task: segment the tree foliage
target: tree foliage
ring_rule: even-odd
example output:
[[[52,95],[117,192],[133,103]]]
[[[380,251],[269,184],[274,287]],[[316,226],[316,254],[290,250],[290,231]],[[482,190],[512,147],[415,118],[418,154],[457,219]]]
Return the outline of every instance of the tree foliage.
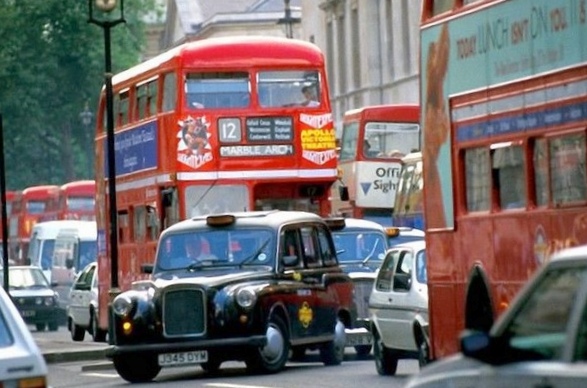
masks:
[[[94,123],[84,125],[79,115],[87,105],[91,111],[95,111],[104,79],[104,31],[96,25],[88,23],[88,3],[84,0],[0,0],[0,112],[3,118],[4,151],[6,182],[8,190],[18,190],[29,186],[41,184],[58,184],[77,179],[93,179],[93,151]],[[144,24],[141,20],[145,10],[153,9],[153,0],[126,0],[124,9],[126,22],[113,28],[111,42],[112,68],[115,73],[138,63],[144,44]],[[95,13],[96,18],[108,16]]]

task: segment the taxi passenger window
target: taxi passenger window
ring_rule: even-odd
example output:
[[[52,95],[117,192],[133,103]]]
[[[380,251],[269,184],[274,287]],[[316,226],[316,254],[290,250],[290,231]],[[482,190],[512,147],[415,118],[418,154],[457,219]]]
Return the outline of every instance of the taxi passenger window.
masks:
[[[408,251],[402,251],[398,257],[396,269],[393,281],[393,287],[394,291],[406,292],[410,289],[411,283],[411,278],[413,263],[413,256],[412,252]]]
[[[328,266],[332,265],[336,265],[337,261],[336,256],[330,243],[326,230],[322,229],[318,229],[318,237],[320,249],[321,256],[324,264]]]
[[[317,237],[314,228],[310,227],[302,227],[301,230],[302,243],[304,260],[308,268],[315,268],[321,266],[321,261],[319,255],[319,247],[317,244]]]

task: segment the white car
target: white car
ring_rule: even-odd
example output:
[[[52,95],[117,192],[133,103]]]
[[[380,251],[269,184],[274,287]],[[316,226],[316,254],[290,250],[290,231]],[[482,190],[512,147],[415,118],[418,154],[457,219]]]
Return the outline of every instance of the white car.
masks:
[[[47,387],[47,368],[46,363],[26,324],[23,320],[19,312],[5,291],[3,287],[0,287],[0,387]]]
[[[479,332],[465,332],[461,338],[462,353],[431,363],[408,381],[406,386],[411,388],[436,387],[514,387],[518,388],[535,387],[581,387],[587,384],[587,246],[567,249],[557,254],[543,267],[534,276],[521,291],[509,307],[494,324],[489,333]]]
[[[98,279],[97,262],[92,262],[85,267],[77,276],[71,288],[69,296],[69,304],[67,307],[67,324],[73,341],[83,341],[86,332],[89,332],[95,342],[104,342],[108,333],[98,327],[97,320],[98,302],[99,298],[98,291]]]
[[[420,365],[424,365],[428,359],[429,348],[428,329],[428,294],[426,266],[425,241],[416,241],[395,246],[387,251],[385,258],[378,272],[369,301],[369,307],[371,326],[374,344],[374,355],[377,372],[382,375],[395,375],[397,367],[398,360],[402,358],[414,358],[420,360]]]

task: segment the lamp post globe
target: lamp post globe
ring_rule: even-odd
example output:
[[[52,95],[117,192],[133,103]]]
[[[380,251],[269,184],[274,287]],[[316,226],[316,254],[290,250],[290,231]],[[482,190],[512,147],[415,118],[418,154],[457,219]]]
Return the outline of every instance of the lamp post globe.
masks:
[[[117,0],[95,0],[95,4],[96,8],[104,12],[111,12],[117,5]]]

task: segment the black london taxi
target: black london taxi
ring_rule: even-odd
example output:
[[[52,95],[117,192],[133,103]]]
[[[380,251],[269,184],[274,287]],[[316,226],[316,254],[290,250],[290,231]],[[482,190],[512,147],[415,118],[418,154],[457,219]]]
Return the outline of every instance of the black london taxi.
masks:
[[[377,273],[376,273],[382,262],[388,247],[389,230],[376,222],[354,218],[331,217],[325,219],[332,233],[339,264],[345,273],[349,274],[354,284],[353,302],[356,315],[351,325],[346,331],[346,347],[353,347],[358,357],[367,357],[371,352],[373,340],[370,328],[370,322],[368,305],[370,296]]]
[[[339,266],[330,230],[322,218],[312,213],[274,210],[199,216],[173,225],[160,234],[155,263],[144,267],[145,272],[151,273],[151,280],[134,283],[132,289],[118,295],[112,302],[112,340],[107,352],[120,376],[130,382],[144,382],[154,379],[163,367],[198,364],[207,372],[216,372],[224,360],[244,361],[248,370],[254,373],[276,373],[284,368],[290,352],[311,349],[318,349],[324,365],[339,365],[343,359],[345,343],[345,327],[351,324],[353,283]]]

